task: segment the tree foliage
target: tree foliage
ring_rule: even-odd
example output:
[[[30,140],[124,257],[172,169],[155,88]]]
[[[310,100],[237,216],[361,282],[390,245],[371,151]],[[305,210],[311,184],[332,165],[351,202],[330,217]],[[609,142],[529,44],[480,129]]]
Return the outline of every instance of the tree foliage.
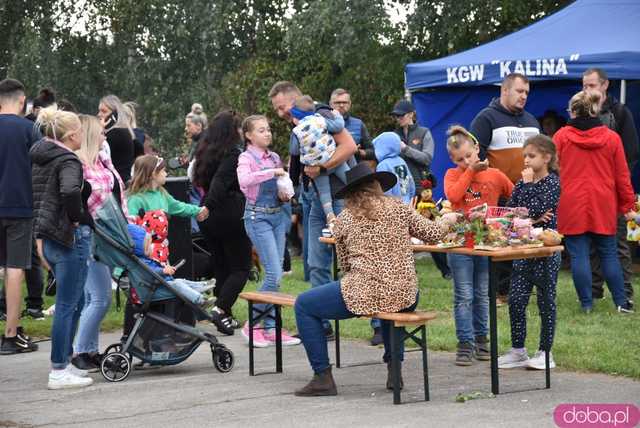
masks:
[[[225,107],[246,115],[254,113],[272,114],[267,94],[275,80],[292,80],[317,101],[327,101],[333,88],[344,87],[352,93],[354,114],[362,118],[374,134],[393,126],[387,114],[393,103],[403,96],[403,69],[407,62],[435,58],[472,47],[518,29],[566,5],[569,1],[463,0],[455,2],[427,0],[331,0],[313,1],[291,0],[135,0],[0,0],[0,78],[11,76],[24,81],[32,97],[41,87],[50,86],[84,112],[94,113],[102,96],[113,92],[124,100],[134,100],[141,106],[139,122],[156,140],[163,152],[174,154],[182,138],[185,116],[193,102],[201,102],[210,116]],[[282,152],[286,150],[288,130],[282,121],[273,120],[277,148]],[[405,20],[390,20],[389,11],[399,7],[410,11]]]

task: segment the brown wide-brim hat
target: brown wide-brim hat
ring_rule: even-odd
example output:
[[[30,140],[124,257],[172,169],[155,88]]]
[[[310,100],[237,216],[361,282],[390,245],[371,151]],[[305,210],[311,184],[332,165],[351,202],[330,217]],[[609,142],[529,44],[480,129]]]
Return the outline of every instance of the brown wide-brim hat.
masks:
[[[346,177],[347,183],[333,194],[335,199],[343,199],[347,194],[351,192],[363,183],[373,180],[377,180],[380,184],[384,192],[385,192],[394,187],[397,182],[397,178],[395,174],[386,171],[376,172],[372,171],[368,165],[364,162],[358,164],[353,168],[346,172]]]

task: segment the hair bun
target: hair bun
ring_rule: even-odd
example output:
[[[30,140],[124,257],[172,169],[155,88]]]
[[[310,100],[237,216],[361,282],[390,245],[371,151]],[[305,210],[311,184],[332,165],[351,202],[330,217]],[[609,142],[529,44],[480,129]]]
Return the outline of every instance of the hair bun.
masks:
[[[195,114],[202,114],[204,110],[203,111],[203,106],[199,103],[193,103],[191,107],[191,112]]]
[[[42,123],[44,125],[50,125],[54,121],[57,114],[57,108],[52,106],[50,107],[41,108],[38,114],[38,121]]]
[[[44,88],[40,90],[38,97],[44,105],[49,105],[55,103],[56,100],[55,93],[52,89],[48,88]]]

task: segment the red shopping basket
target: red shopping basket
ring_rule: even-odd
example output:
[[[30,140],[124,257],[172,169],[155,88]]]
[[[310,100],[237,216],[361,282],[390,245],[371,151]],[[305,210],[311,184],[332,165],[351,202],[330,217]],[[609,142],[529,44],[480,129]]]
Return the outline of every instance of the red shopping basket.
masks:
[[[491,206],[493,207],[488,207],[486,215],[486,218],[498,218],[505,217],[515,212],[515,208],[505,207],[501,207]]]

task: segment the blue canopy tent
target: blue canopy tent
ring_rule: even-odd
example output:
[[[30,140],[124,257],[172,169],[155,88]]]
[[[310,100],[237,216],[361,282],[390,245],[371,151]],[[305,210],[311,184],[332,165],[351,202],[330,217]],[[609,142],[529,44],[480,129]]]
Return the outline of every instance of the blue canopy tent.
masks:
[[[408,64],[405,69],[406,89],[411,92],[419,123],[430,128],[436,143],[432,171],[440,180],[451,165],[445,148],[446,128],[455,123],[468,126],[479,111],[488,105],[491,99],[499,96],[499,85],[506,74],[517,72],[527,75],[531,82],[531,92],[525,109],[539,118],[548,108],[564,115],[570,97],[581,88],[582,73],[589,68],[600,67],[609,74],[611,93],[625,102],[634,113],[636,124],[640,124],[640,82],[626,82],[640,77],[640,0],[578,0],[563,9],[521,30],[481,46],[450,56],[426,62]],[[442,185],[434,190],[435,197],[443,196]]]

